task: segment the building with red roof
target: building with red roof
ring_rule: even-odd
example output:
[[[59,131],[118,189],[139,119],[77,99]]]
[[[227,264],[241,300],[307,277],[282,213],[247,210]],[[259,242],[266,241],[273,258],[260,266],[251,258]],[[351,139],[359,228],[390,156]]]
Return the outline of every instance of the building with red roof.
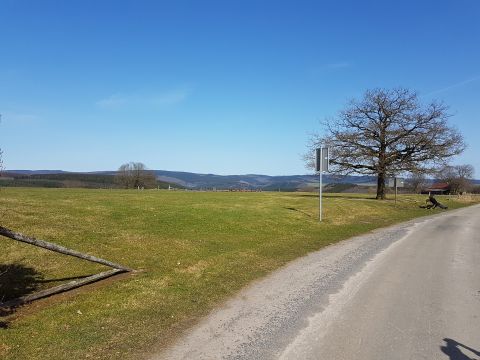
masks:
[[[422,191],[422,194],[444,195],[446,195],[450,194],[451,188],[451,186],[447,183],[435,183],[430,186]]]

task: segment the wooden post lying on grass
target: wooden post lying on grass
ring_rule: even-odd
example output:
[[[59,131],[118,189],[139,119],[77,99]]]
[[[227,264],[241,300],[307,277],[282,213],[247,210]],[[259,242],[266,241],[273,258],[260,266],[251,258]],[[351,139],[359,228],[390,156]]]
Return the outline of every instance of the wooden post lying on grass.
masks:
[[[0,303],[0,307],[13,307],[41,298],[76,288],[114,275],[120,273],[133,271],[132,269],[91,255],[86,254],[58,245],[21,234],[13,231],[4,227],[0,226],[0,235],[7,237],[14,240],[26,243],[52,251],[71,256],[108,266],[113,268],[113,270],[106,271],[101,273],[89,276],[82,279],[73,281],[28,295],[2,303]]]
[[[107,271],[86,277],[82,279],[78,280],[71,281],[67,283],[47,289],[43,290],[1,303],[0,304],[0,308],[6,308],[18,306],[35,300],[53,295],[58,293],[63,292],[77,288],[87,284],[92,283],[105,278],[112,276],[116,274],[125,272],[125,270],[119,269],[113,269],[108,271]]]
[[[83,259],[89,261],[98,263],[117,269],[121,269],[125,271],[131,271],[131,269],[115,263],[99,258],[89,255],[81,253],[77,251],[66,248],[62,246],[51,243],[21,234],[0,226],[0,235],[19,241],[23,242],[46,249],[68,255]]]

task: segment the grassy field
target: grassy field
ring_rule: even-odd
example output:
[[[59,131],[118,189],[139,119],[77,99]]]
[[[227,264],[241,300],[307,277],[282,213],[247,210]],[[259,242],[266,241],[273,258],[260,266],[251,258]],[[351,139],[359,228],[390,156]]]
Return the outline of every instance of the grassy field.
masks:
[[[9,188],[0,190],[0,225],[33,236],[126,265],[140,271],[101,282],[24,306],[12,314],[0,313],[0,359],[139,359],[163,346],[213,308],[251,281],[266,274],[293,259],[332,243],[376,228],[439,211],[419,209],[426,196],[401,196],[396,206],[392,200],[382,202],[360,195],[327,195],[324,200],[324,223],[317,222],[318,198],[314,193],[211,193],[193,192],[50,189],[24,189]],[[92,274],[104,269],[100,266],[18,243],[1,237],[0,272],[0,295],[6,299],[64,282],[69,279]],[[478,200],[473,198],[444,200],[450,208],[457,208]]]

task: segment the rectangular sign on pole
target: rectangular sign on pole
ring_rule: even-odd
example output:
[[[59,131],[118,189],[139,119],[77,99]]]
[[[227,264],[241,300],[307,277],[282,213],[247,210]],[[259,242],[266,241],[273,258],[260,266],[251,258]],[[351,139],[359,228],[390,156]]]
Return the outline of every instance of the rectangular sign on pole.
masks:
[[[320,162],[322,163],[321,170],[325,172],[328,172],[329,170],[329,148],[327,147],[323,147],[321,150],[322,161]]]
[[[324,147],[316,149],[316,171],[319,172],[319,221],[322,222],[322,192],[323,188],[322,177],[322,173],[325,171],[329,171],[329,147]]]
[[[321,164],[321,150],[322,149],[318,148],[316,150],[316,154],[315,165],[317,173],[319,170],[320,172]]]
[[[404,187],[404,179],[400,179],[400,178],[395,177],[393,178],[388,178],[387,181],[387,186],[393,188],[396,186],[397,187]]]
[[[315,164],[316,170],[317,172],[321,171],[328,172],[329,170],[329,149],[328,147],[325,147],[321,148],[317,148],[316,151],[316,160]]]

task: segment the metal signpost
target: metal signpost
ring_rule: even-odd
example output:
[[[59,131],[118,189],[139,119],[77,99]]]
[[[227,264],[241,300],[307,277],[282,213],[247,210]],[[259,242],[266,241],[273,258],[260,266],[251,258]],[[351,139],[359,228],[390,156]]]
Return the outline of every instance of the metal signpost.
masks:
[[[394,180],[395,194],[395,204],[397,204],[398,187],[397,184],[397,179],[395,176]]]
[[[404,187],[404,180],[399,178],[395,178],[395,202],[396,204],[397,198],[398,188],[400,187]]]
[[[329,168],[329,147],[323,147],[316,149],[316,169],[319,173],[319,221],[322,221],[322,190],[323,185],[322,180],[322,175],[323,171],[328,172]]]
[[[395,191],[395,205],[397,202],[398,187],[404,187],[404,180],[396,177],[395,178],[391,178],[388,183],[389,187],[394,187]]]

